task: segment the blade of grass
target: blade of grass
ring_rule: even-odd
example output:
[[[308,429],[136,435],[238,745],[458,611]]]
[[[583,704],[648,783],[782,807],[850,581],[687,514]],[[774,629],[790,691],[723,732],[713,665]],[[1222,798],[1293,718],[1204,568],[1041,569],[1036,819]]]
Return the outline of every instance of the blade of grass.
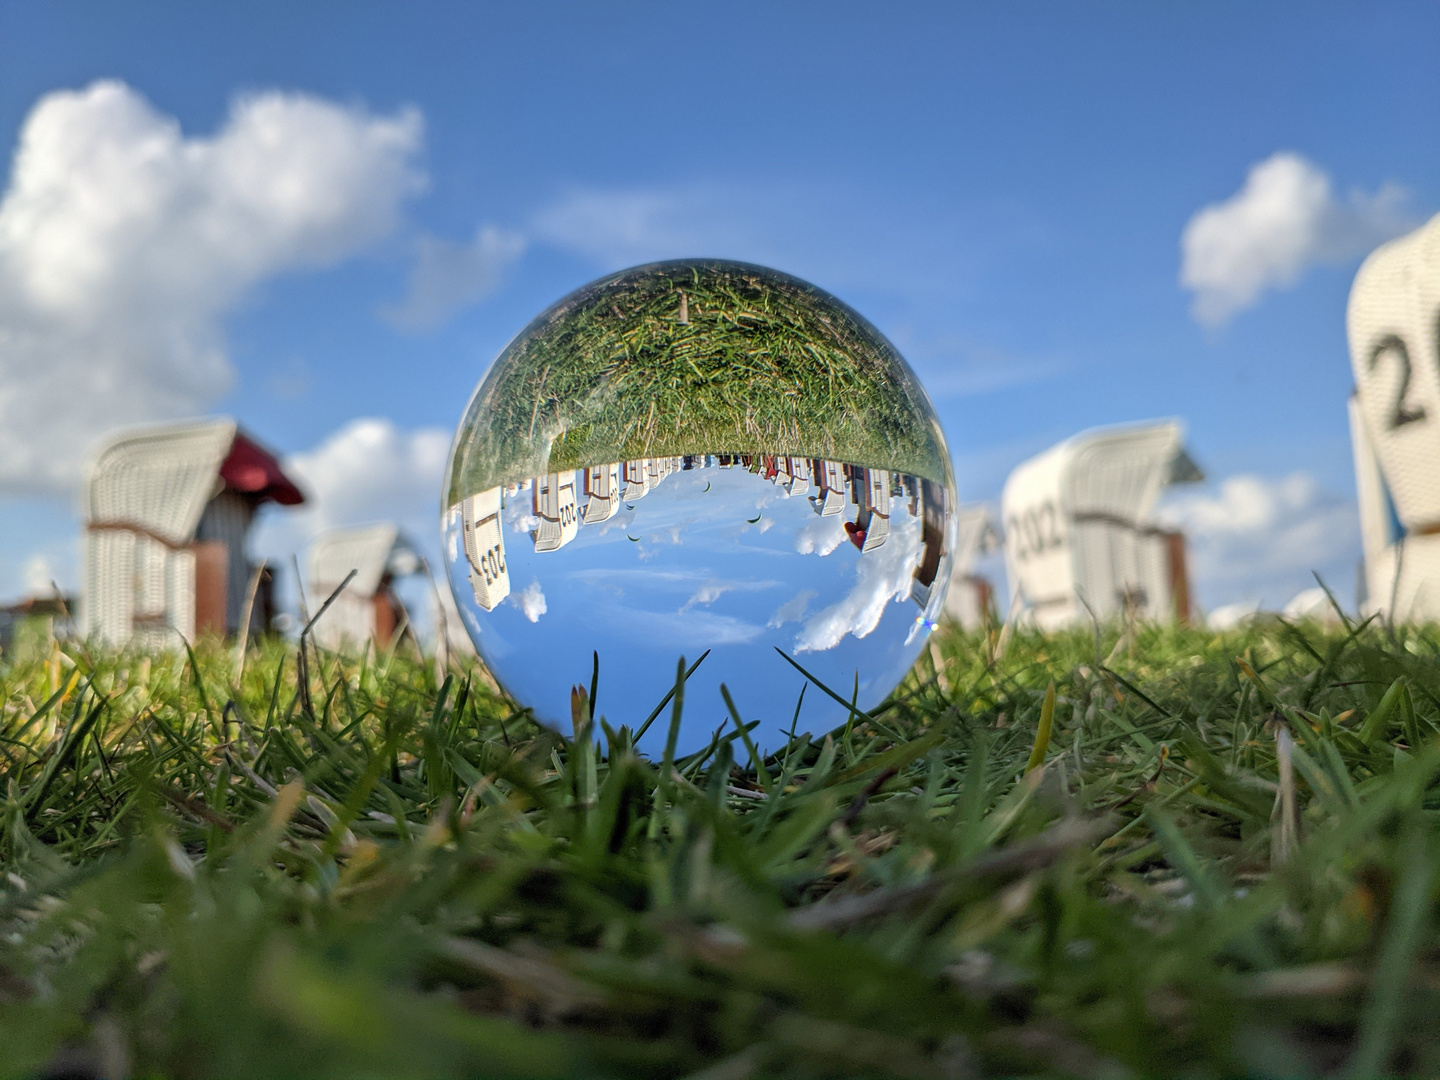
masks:
[[[1041,766],[1045,759],[1051,737],[1056,697],[1056,685],[1052,679],[1048,685],[1042,705],[1035,741],[1024,770],[1027,773]]]

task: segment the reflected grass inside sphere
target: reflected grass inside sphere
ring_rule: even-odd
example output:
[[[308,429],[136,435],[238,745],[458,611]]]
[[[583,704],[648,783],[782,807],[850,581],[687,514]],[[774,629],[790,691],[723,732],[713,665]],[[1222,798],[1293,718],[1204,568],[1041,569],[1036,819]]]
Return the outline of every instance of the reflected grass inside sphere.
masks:
[[[571,684],[589,680],[593,651],[600,661],[596,715],[635,729],[674,684],[677,658],[709,654],[687,683],[680,753],[701,749],[731,720],[719,688],[724,683],[761,748],[778,745],[792,729],[819,735],[846,721],[848,706],[811,684],[796,664],[862,710],[877,706],[908,670],[941,608],[953,542],[954,485],[942,434],[929,401],[900,355],[866,320],[823,291],[787,275],[745,264],[705,260],[653,264],[611,275],[574,292],[537,318],[501,353],[478,387],[458,430],[445,486],[444,551],[456,603],[484,661],[506,690],[547,724],[569,727]],[[642,749],[658,754],[666,735],[663,719],[641,739]]]

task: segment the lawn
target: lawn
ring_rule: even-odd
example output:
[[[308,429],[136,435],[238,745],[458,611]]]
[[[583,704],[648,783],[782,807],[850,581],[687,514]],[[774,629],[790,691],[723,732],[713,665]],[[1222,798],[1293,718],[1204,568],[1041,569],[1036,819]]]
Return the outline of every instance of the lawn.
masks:
[[[204,641],[194,654],[98,652],[72,644],[0,660],[0,1075],[235,1077],[826,1077],[1435,1075],[1440,1072],[1440,924],[1435,903],[1440,852],[1440,636],[1429,630],[1296,626],[1270,621],[1225,634],[1143,627],[1049,637],[944,631],[887,705],[757,760],[738,724],[703,754],[659,764],[628,749],[643,716],[606,716],[606,672],[574,671],[576,739],[538,730],[474,667],[437,679],[434,662],[412,655],[333,656],[274,640],[252,647],[240,672],[232,648]],[[684,715],[683,684],[653,715],[662,728]]]
[[[591,284],[540,315],[505,349],[490,370],[462,422],[447,505],[492,487],[553,472],[647,457],[729,453],[789,454],[888,469],[942,481],[949,472],[934,415],[914,375],[875,328],[853,311],[798,279],[738,262],[666,262],[628,270]]]

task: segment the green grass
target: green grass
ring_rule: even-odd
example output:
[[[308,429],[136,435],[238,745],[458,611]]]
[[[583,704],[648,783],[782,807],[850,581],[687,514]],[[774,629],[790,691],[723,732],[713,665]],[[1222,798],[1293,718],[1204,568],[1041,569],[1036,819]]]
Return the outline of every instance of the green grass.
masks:
[[[661,263],[617,274],[587,286],[537,318],[504,350],[484,380],[461,425],[448,504],[492,487],[552,472],[645,457],[752,452],[809,456],[905,472],[941,482],[949,473],[933,413],[913,374],[877,330],[852,310],[794,278],[742,264],[705,261]]]
[[[232,652],[205,642],[196,655],[93,654],[74,646],[0,665],[0,1076],[568,1077],[1379,1076],[1440,1074],[1440,922],[1435,905],[1440,848],[1440,638],[1432,631],[1362,629],[1353,634],[1271,623],[1227,635],[1144,627],[1121,635],[1011,636],[996,660],[997,641],[947,631],[887,707],[755,761],[737,727],[712,750],[663,770],[631,753],[628,733],[645,717],[590,718],[586,693],[575,697],[579,725],[602,745],[539,731],[474,669],[437,684],[433,666],[412,656],[310,657],[300,685],[294,647],[271,641],[252,651],[237,685]],[[686,708],[682,693],[658,713],[661,726]],[[594,701],[604,716],[606,671]]]

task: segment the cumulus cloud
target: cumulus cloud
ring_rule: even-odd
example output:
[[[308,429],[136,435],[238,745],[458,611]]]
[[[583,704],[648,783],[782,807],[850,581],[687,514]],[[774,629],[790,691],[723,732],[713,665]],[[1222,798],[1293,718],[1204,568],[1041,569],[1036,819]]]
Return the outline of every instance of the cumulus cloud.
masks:
[[[829,517],[817,517],[808,521],[796,531],[794,542],[795,551],[801,555],[815,554],[826,556],[832,553],[847,537],[844,527],[844,517],[837,515]]]
[[[844,598],[818,612],[802,625],[795,642],[795,652],[822,651],[836,647],[848,633],[862,639],[875,630],[881,620],[887,602],[906,600],[921,544],[921,523],[918,517],[898,516],[891,517],[891,532],[884,546],[861,557],[856,566],[855,584]]]
[[[307,494],[307,504],[292,511],[278,510],[268,513],[256,537],[256,550],[267,557],[287,559],[291,552],[302,551],[314,535],[330,528],[381,521],[395,521],[413,541],[427,551],[436,543],[440,488],[451,439],[449,433],[435,427],[404,431],[386,418],[360,418],[345,425],[313,449],[287,458],[285,468]]]
[[[402,201],[424,183],[415,161],[422,142],[422,117],[412,109],[381,117],[302,94],[270,92],[239,98],[214,136],[193,138],[124,83],[104,80],[81,90],[52,92],[39,100],[23,124],[8,185],[0,202],[0,490],[57,492],[76,482],[85,449],[97,434],[116,425],[177,417],[202,411],[230,387],[234,375],[226,353],[221,320],[257,282],[284,271],[334,265],[392,230]]]
[[[540,617],[547,612],[547,602],[537,578],[523,590],[510,596],[510,601],[520,608],[524,615],[532,624],[537,623]]]
[[[527,500],[513,499],[506,504],[503,513],[503,520],[509,524],[512,532],[519,535],[529,535],[540,527],[541,519],[532,513],[532,503]]]
[[[1300,590],[1314,584],[1313,571],[1317,571],[1343,595],[1353,579],[1355,561],[1359,553],[1358,525],[1354,503],[1326,492],[1311,475],[1297,472],[1278,479],[1243,473],[1226,478],[1212,489],[1173,494],[1161,511],[1162,520],[1185,531],[1189,543],[1191,576],[1205,599],[1221,604],[1261,600],[1276,608]]]
[[[521,234],[485,224],[470,243],[460,244],[430,235],[421,235],[416,241],[415,261],[410,274],[407,293],[402,302],[382,308],[382,314],[394,325],[404,330],[420,331],[432,329],[444,323],[451,315],[490,294],[498,285],[505,269],[523,254],[527,245]]]
[[[1193,215],[1182,231],[1180,285],[1194,293],[1192,315],[1203,324],[1217,327],[1254,303],[1269,289],[1289,286],[1314,264],[1343,262],[1412,227],[1404,190],[1395,184],[1385,184],[1371,196],[1357,190],[1343,200],[1337,197],[1328,174],[1296,153],[1279,152],[1251,167],[1242,189],[1224,201],[1203,207]]]

